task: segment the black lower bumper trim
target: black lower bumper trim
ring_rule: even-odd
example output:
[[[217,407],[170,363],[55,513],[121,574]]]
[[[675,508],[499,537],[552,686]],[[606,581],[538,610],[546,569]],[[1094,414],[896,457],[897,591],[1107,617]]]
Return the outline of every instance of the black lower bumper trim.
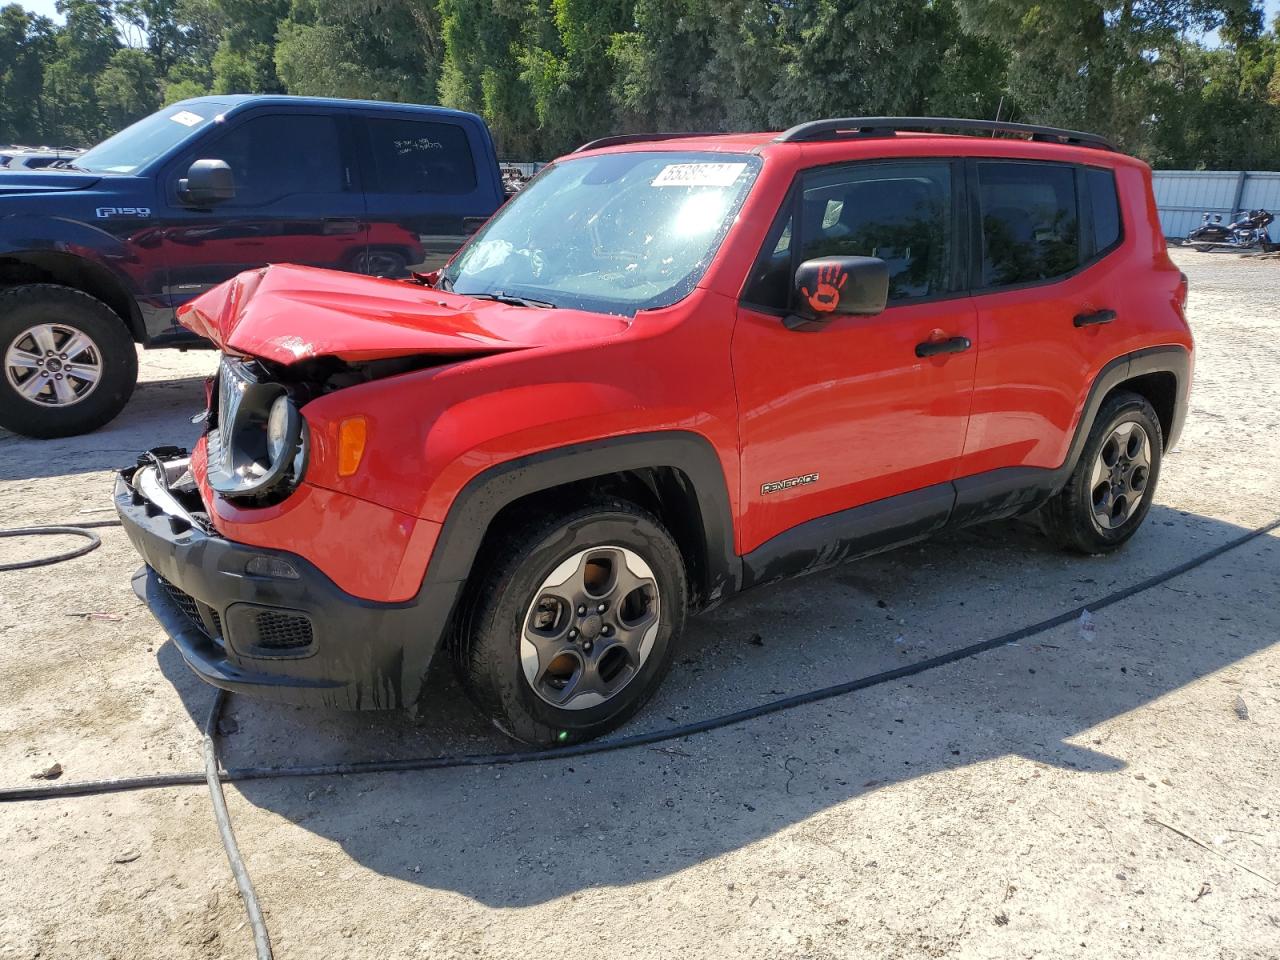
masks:
[[[115,504],[125,531],[147,565],[133,578],[133,585],[194,672],[208,683],[229,690],[291,703],[353,709],[415,708],[428,667],[441,639],[457,591],[442,590],[437,601],[428,590],[406,603],[377,603],[347,594],[311,563],[294,554],[248,546],[205,531],[198,523],[173,522],[174,516],[140,494],[129,470],[116,479]],[[262,556],[285,561],[298,575],[292,578],[249,574],[248,561]]]

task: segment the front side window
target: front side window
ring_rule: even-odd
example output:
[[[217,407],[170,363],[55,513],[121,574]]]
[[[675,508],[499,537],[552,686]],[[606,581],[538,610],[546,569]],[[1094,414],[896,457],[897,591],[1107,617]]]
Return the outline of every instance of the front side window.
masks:
[[[388,118],[374,118],[366,121],[372,153],[372,169],[366,172],[368,192],[376,193],[409,194],[468,194],[477,187],[476,167],[465,130],[457,124]]]
[[[878,162],[815,172],[805,176],[791,212],[772,232],[748,282],[744,298],[749,303],[780,310],[789,309],[794,269],[803,261],[827,256],[858,256],[882,258],[889,267],[889,301],[904,302],[949,291],[953,236],[951,165],[944,162]],[[793,242],[793,223],[798,215],[801,224]]]
[[[235,198],[223,205],[230,207],[260,207],[290,196],[340,193],[344,188],[344,168],[337,124],[332,117],[313,115],[257,116],[245,121],[211,144],[198,148],[192,159],[216,159],[226,161],[233,173],[236,190]]]
[[[983,243],[982,286],[997,287],[1050,280],[1071,273],[1081,264],[1074,168],[1051,163],[983,161],[977,164]]]
[[[657,151],[618,153],[564,160],[544,170],[499,212],[442,273],[442,288],[463,294],[517,297],[585,310],[630,315],[639,310],[669,305],[685,297],[703,276],[761,168],[757,156],[718,153]]]

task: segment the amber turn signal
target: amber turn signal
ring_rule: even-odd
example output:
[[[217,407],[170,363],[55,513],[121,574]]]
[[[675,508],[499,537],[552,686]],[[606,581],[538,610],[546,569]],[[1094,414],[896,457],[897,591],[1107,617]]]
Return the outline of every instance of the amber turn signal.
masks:
[[[344,419],[340,422],[338,432],[338,458],[337,471],[339,476],[346,477],[355,474],[359,467],[364,453],[367,437],[367,422],[364,417],[358,416]]]

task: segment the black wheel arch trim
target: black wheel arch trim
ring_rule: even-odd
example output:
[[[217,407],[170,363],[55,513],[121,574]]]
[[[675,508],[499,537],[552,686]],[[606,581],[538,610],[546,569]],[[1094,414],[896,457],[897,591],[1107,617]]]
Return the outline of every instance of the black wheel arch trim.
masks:
[[[733,518],[724,471],[713,446],[704,436],[688,431],[673,430],[626,435],[551,449],[491,466],[468,482],[454,499],[443,524],[425,574],[420,601],[452,593],[454,600],[472,571],[473,563],[491,524],[502,509],[525,497],[578,481],[644,469],[670,468],[685,474],[696,498],[707,564],[703,593],[712,604],[737,591],[741,584],[742,561],[735,552]]]

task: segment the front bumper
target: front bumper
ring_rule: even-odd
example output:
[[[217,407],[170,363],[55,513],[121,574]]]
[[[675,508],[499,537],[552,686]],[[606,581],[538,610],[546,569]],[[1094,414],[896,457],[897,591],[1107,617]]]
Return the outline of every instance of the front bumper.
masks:
[[[214,686],[284,702],[352,709],[414,708],[452,606],[452,595],[435,601],[424,593],[406,603],[380,603],[348,595],[312,564],[295,554],[245,545],[220,536],[206,523],[184,455],[167,450],[154,452],[117,476],[113,498],[125,531],[146,564],[133,578],[134,587],[196,674]]]

